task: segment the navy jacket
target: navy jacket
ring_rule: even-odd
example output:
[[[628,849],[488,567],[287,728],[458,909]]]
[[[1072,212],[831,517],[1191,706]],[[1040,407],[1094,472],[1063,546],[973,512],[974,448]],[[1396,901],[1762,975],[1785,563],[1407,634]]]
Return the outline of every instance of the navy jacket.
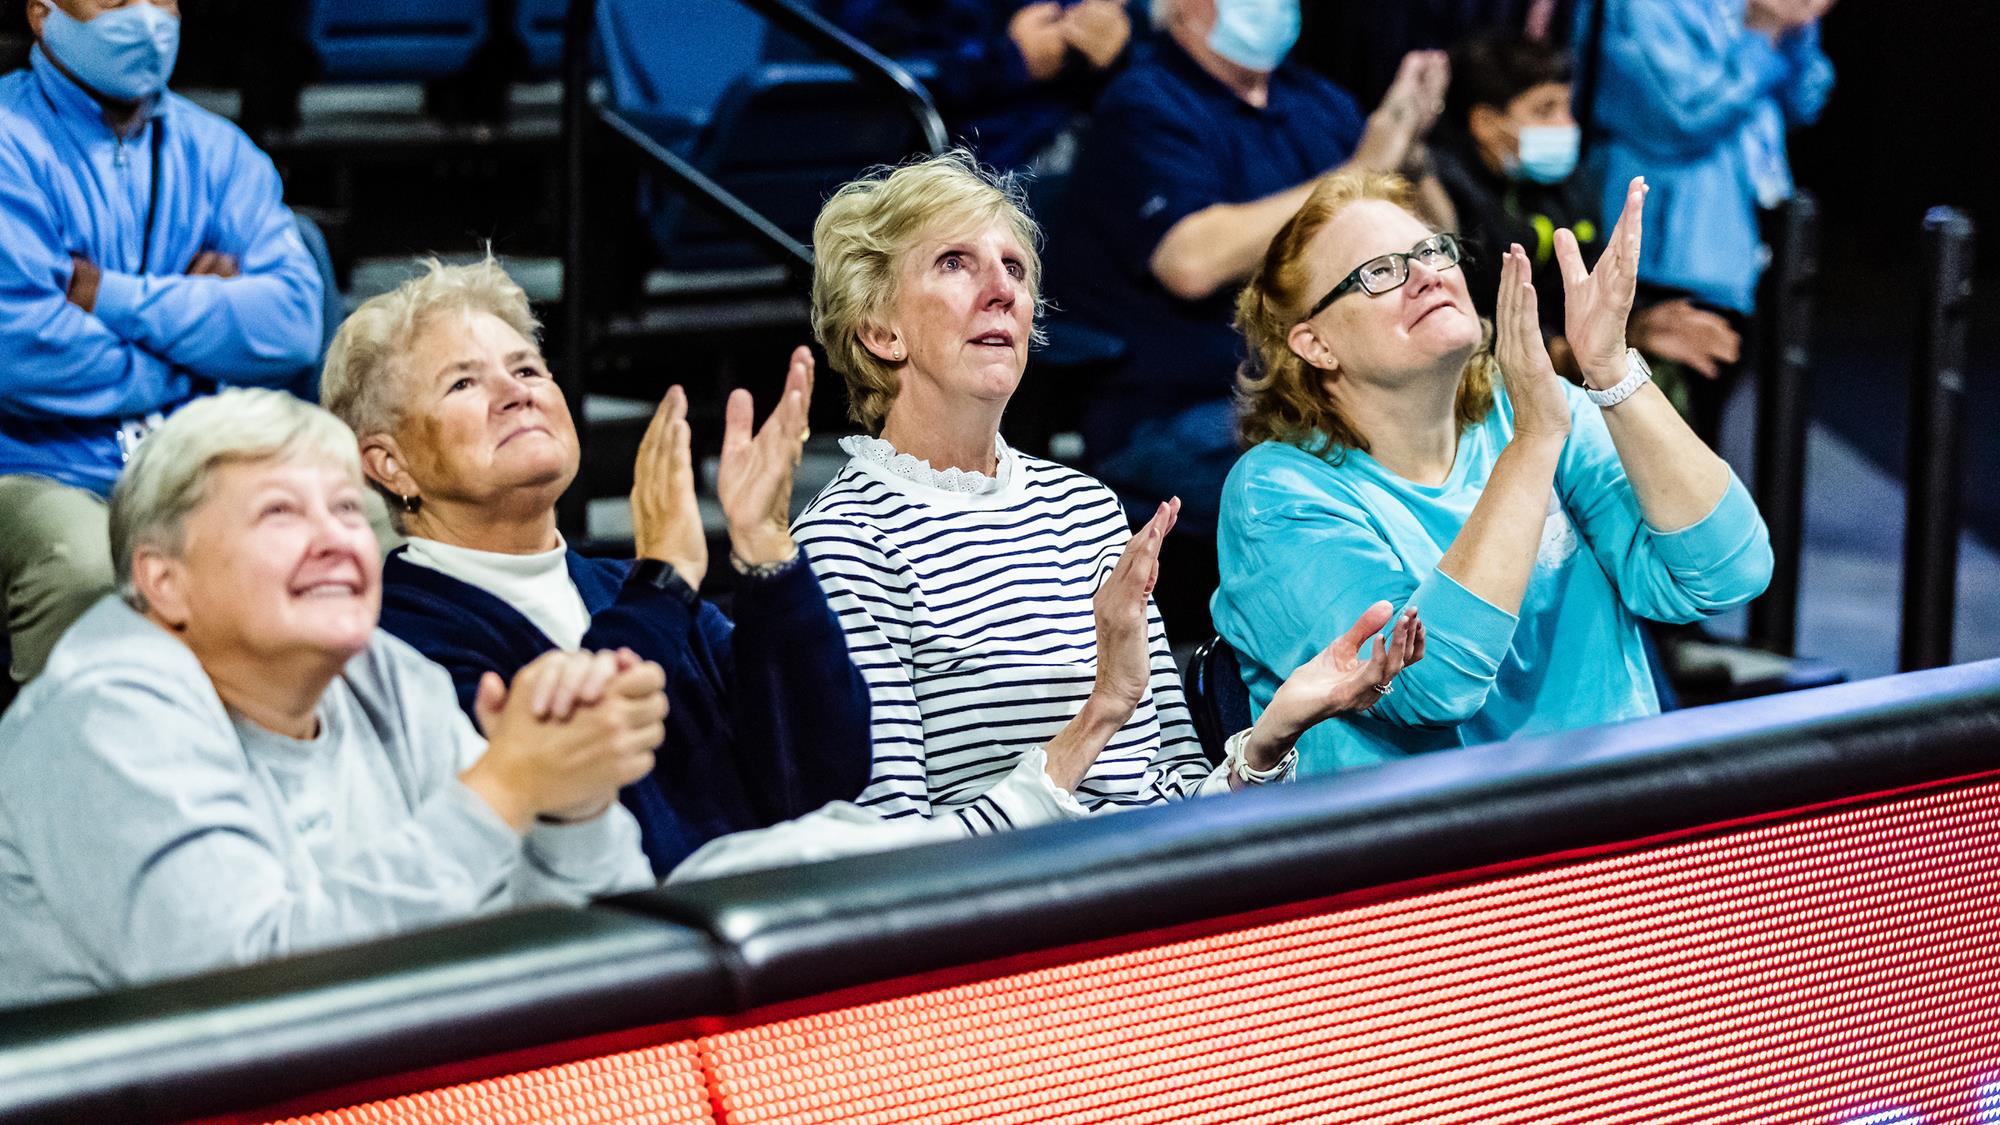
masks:
[[[1212,205],[1250,202],[1305,182],[1347,161],[1362,135],[1366,119],[1351,96],[1317,75],[1286,63],[1271,74],[1267,107],[1251,107],[1169,40],[1148,60],[1129,67],[1105,90],[1077,159],[1069,198],[1052,234],[1047,272],[1056,298],[1078,320],[1128,340],[1127,362],[1092,392],[1084,420],[1085,446],[1097,458],[1122,450],[1135,422],[1169,417],[1203,404],[1227,401],[1233,393],[1243,342],[1232,326],[1236,286],[1226,286],[1204,300],[1184,301],[1167,290],[1151,272],[1150,261],[1161,240],[1181,220]]]
[[[803,562],[773,580],[742,579],[735,624],[705,600],[692,612],[680,599],[647,583],[628,582],[631,562],[589,558],[570,550],[567,569],[593,619],[580,647],[595,650],[627,647],[665,669],[669,702],[665,736],[653,775],[625,789],[620,798],[639,821],[648,858],[660,876],[709,839],[799,816],[832,801],[852,799],[865,786],[871,767],[868,694],[815,577]],[[556,644],[514,608],[483,589],[406,560],[399,549],[385,562],[381,625],[450,672],[463,710],[472,716],[479,679],[489,669],[507,678]]]

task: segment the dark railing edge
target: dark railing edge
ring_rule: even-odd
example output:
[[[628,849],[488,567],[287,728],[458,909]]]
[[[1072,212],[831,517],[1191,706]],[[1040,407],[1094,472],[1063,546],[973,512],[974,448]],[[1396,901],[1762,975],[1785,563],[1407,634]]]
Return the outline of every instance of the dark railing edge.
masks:
[[[1136,935],[1597,844],[1625,843],[1734,820],[1730,813],[1769,814],[2000,770],[2000,661],[1986,661],[1439,754],[1200,805],[1128,812],[1049,828],[676,886],[555,914],[547,956],[576,970],[571,976],[537,971],[534,917],[522,913],[140,990],[0,1014],[0,1121],[93,1117],[138,1122],[224,1114],[422,1069],[427,1063],[505,1053],[682,1020],[727,1020],[760,1006],[1010,957]],[[525,959],[467,936],[512,929]],[[1032,918],[1033,924],[992,926],[995,917]]]
[[[1650,719],[1426,756],[1274,790],[1235,795],[1197,820],[1174,808],[1146,809],[1019,833],[673,886],[625,898],[620,905],[709,931],[736,955],[746,1003],[781,1003],[829,990],[1103,940],[1450,873],[1662,836],[2000,769],[2000,660],[1675,713]],[[959,927],[954,919],[991,917],[1004,910],[1035,918],[1033,926]],[[1967,724],[1981,736],[1945,737],[1954,723]]]
[[[393,1075],[650,1025],[704,1017],[733,1005],[732,982],[712,939],[703,932],[610,909],[544,908],[498,915],[369,943],[96,996],[0,1012],[0,1121],[83,1120],[166,1122],[233,1113]]]

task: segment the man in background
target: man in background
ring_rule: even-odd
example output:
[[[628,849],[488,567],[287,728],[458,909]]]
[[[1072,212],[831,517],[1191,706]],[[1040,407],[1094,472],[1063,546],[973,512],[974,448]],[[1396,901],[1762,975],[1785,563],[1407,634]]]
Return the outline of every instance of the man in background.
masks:
[[[112,585],[103,497],[138,443],[177,406],[222,384],[289,385],[317,360],[322,337],[321,278],[284,203],[276,167],[236,126],[165,90],[180,46],[178,0],[26,0],[27,23],[35,42],[27,68],[0,78],[0,589],[16,682],[31,680],[66,627]]]

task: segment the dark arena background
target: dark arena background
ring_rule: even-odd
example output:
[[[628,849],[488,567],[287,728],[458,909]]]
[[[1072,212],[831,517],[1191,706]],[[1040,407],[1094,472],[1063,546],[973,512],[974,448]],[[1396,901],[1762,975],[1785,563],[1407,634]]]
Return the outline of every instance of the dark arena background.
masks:
[[[1810,360],[1792,624],[1775,640],[1767,617],[1725,622],[1726,641],[1779,667],[1754,684],[1698,682],[1679,709],[1651,719],[1442,753],[1185,808],[1147,808],[1031,831],[672,886],[572,909],[534,908],[382,941],[0,1015],[0,1121],[286,1125],[779,1125],[929,1123],[1797,1123],[1801,1125],[2000,1125],[2000,568],[2000,307],[2000,182],[1991,171],[2000,98],[2000,5],[1980,0],[1839,0],[1823,30],[1840,83],[1820,125],[1791,138],[1795,177],[1820,203]],[[563,4],[497,0],[495,22],[540,12],[529,54],[468,57],[473,79],[399,78],[407,111],[328,110],[324,92],[378,80],[323,74],[291,32],[307,0],[185,0],[184,75],[274,154],[292,203],[324,225],[343,290],[359,296],[417,251],[466,256],[482,245],[543,267],[526,286],[549,327],[549,358],[585,417],[586,470],[560,514],[578,542],[631,543],[601,505],[622,500],[644,418],[618,404],[657,398],[667,367],[709,411],[694,432],[719,435],[721,387],[751,385],[764,402],[805,322],[797,260],[717,290],[676,289],[649,268],[632,202],[651,152],[573,98],[588,54],[562,51]],[[1915,336],[1930,279],[1918,243],[1926,211],[1958,207],[1980,232],[1959,315],[1970,350],[1954,404],[1952,547],[1940,661],[1905,658],[1903,511],[1920,507]],[[1461,7],[1442,0],[1305,0],[1307,26],[1403,4],[1416,15]],[[852,431],[824,377],[812,427]],[[23,48],[22,0],[0,0],[0,42]],[[1746,481],[1755,393],[1731,405]],[[1038,399],[1019,406],[1026,434],[1046,407],[1051,435],[1074,419]],[[745,139],[753,156],[793,143],[788,133]],[[708,239],[731,226],[713,215],[694,222]],[[516,67],[515,90],[479,71]],[[783,23],[783,0],[750,5]],[[705,593],[729,596],[722,566]]]

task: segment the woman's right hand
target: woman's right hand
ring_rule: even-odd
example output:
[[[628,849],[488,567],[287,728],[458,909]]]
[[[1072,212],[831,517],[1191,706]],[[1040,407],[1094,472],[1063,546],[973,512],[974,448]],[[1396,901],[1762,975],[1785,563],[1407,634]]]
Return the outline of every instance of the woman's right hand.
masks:
[[[666,561],[689,586],[699,590],[708,564],[707,543],[696,498],[685,391],[677,385],[670,388],[651,421],[641,443],[634,467],[634,483],[630,501],[637,557]]]
[[[1098,666],[1092,696],[1106,706],[1119,708],[1128,716],[1147,695],[1152,678],[1148,600],[1159,576],[1159,554],[1165,537],[1177,519],[1180,503],[1176,497],[1159,505],[1151,519],[1134,535],[1093,598]]]
[[[618,789],[646,775],[654,766],[654,750],[663,739],[667,703],[661,666],[626,652],[606,653],[549,651],[520,670],[508,686],[492,671],[481,679],[474,712],[488,739],[487,752],[460,778],[511,824],[524,832],[540,814],[583,820],[615,799]]]
[[[1527,256],[1520,244],[1512,244],[1503,258],[1501,279],[1496,303],[1494,352],[1514,415],[1514,431],[1517,436],[1567,437],[1570,425],[1570,415],[1562,381],[1556,372],[1542,335],[1537,297]]]

